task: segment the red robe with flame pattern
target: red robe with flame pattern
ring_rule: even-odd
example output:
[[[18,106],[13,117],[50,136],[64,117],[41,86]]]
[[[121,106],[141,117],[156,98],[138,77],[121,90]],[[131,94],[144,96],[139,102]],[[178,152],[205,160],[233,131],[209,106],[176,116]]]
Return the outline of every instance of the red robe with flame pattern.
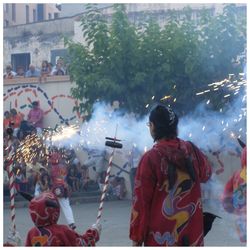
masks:
[[[85,234],[81,235],[77,233],[66,225],[61,225],[57,224],[58,219],[60,214],[60,206],[58,200],[52,192],[43,192],[42,194],[32,199],[29,206],[29,211],[32,219],[35,225],[36,226],[29,230],[26,240],[26,246],[95,246],[95,242],[99,241],[99,234],[97,230],[93,228],[88,229]]]
[[[130,226],[130,239],[146,246],[180,246],[184,245],[199,246],[203,246],[203,220],[200,183],[205,182],[211,177],[211,167],[203,153],[195,146],[178,138],[175,139],[161,140],[153,146],[153,148],[144,154],[140,161],[135,179],[135,184]],[[194,183],[185,170],[185,164],[187,157],[191,157],[196,178]],[[169,181],[168,180],[168,173],[170,162],[176,169],[176,181],[172,188],[168,190]]]
[[[247,219],[246,213],[247,207],[247,179],[246,175],[247,159],[247,148],[245,147],[242,152],[241,157],[241,169],[235,171],[225,185],[224,190],[222,197],[222,204],[224,208],[227,212],[232,213],[236,215],[235,221],[237,232],[242,243],[246,243],[247,239],[246,223]]]

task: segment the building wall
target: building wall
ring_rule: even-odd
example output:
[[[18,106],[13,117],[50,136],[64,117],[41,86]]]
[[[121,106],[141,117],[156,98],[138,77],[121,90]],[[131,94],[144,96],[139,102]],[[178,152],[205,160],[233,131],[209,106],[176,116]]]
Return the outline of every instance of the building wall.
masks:
[[[64,119],[69,121],[69,124],[73,124],[77,121],[82,121],[82,117],[77,112],[73,111],[73,107],[77,104],[77,101],[71,96],[70,91],[74,84],[69,81],[69,76],[58,76],[54,77],[52,76],[42,79],[40,83],[39,78],[25,78],[4,80],[4,87],[3,91],[4,95],[4,111],[14,108],[19,112],[23,113],[26,119],[30,109],[29,105],[34,101],[39,100],[40,106],[45,113],[43,122],[45,127],[55,127],[57,123],[59,126]]]
[[[31,61],[35,66],[40,67],[42,60],[46,60],[51,61],[51,50],[64,49],[64,41],[63,36],[72,37],[74,33],[74,19],[61,19],[59,20],[55,20],[43,22],[24,25],[14,26],[4,29],[4,38],[3,47],[4,55],[3,67],[5,68],[7,64],[11,64],[11,55],[21,53],[30,53]]]
[[[38,11],[37,6],[38,8],[38,4],[26,3],[7,3],[3,5],[3,9],[4,27],[23,24],[37,22]],[[43,20],[49,20],[49,13],[51,14],[51,18],[54,19],[55,15],[55,13],[59,13],[59,10],[57,9],[55,4],[43,4],[44,11],[43,16]],[[13,21],[13,18],[13,7],[15,10],[15,17]],[[28,8],[28,23],[26,17],[27,13],[26,8]],[[6,25],[6,20],[8,23],[8,25]]]

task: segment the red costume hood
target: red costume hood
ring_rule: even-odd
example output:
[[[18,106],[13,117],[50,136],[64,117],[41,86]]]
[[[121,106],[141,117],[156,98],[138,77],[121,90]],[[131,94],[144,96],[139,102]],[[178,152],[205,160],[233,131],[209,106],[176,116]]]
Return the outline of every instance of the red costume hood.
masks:
[[[177,167],[177,168],[182,169],[185,165],[186,160],[189,156],[190,155],[188,151],[187,144],[186,142],[179,139],[175,139],[171,140],[163,140],[154,145],[153,149],[155,149],[163,154],[167,159],[169,163],[171,163]]]
[[[54,194],[51,192],[43,192],[42,194],[36,197],[31,200],[29,206],[29,210],[32,220],[37,227],[41,227],[56,224],[59,218],[60,214],[60,206],[58,201]]]

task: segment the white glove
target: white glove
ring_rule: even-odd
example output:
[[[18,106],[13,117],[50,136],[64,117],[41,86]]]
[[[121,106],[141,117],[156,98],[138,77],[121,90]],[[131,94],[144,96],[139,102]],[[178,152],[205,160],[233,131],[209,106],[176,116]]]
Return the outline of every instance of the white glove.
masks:
[[[91,227],[92,229],[96,229],[98,232],[100,238],[101,231],[102,229],[102,225],[99,223],[95,224],[97,223],[93,224]]]

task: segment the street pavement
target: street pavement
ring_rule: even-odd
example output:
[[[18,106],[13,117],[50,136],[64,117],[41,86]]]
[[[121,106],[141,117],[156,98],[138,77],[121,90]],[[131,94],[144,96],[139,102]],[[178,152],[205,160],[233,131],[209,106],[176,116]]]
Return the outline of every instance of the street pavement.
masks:
[[[97,246],[131,246],[131,242],[128,237],[129,233],[129,224],[130,216],[131,200],[124,200],[122,201],[106,201],[104,204],[103,212],[101,220],[102,228],[101,240],[97,243]],[[217,209],[216,210],[216,214],[222,217],[222,219],[216,219],[211,230],[205,238],[205,246],[244,246],[239,240],[234,229],[234,221],[231,215],[225,213]],[[74,214],[78,233],[82,233],[96,221],[99,203],[94,203],[74,204],[72,207]],[[28,231],[33,226],[33,222],[32,222],[28,212],[28,207],[16,208],[16,223],[17,229],[22,239],[22,245],[25,245],[25,238]],[[10,209],[3,209],[3,241],[6,242],[10,224]],[[60,214],[59,224],[67,224],[63,214]],[[206,207],[205,210],[209,210],[211,213],[211,207]]]

